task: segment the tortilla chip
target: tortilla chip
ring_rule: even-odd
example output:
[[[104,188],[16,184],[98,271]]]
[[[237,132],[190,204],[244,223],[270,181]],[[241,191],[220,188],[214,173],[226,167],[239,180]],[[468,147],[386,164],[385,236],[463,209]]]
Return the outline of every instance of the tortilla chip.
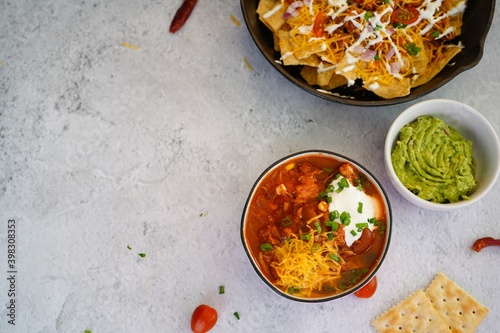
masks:
[[[270,30],[274,32],[278,32],[285,22],[283,15],[287,9],[282,6],[280,1],[274,0],[260,0],[256,11],[259,16],[259,18]],[[274,11],[272,10],[277,9],[277,6],[281,6],[278,10]]]
[[[410,93],[410,78],[400,78],[392,77],[389,83],[385,83],[379,82],[375,79],[369,80],[363,82],[363,88],[373,92],[378,96],[383,98],[388,99],[399,97],[406,96]]]
[[[451,60],[453,57],[461,51],[461,47],[456,45],[445,45],[441,47],[441,55],[439,58],[435,56],[429,56],[429,59],[433,59],[433,61],[428,63],[424,71],[419,74],[417,79],[412,82],[411,87],[416,87],[426,83],[436,76]],[[434,52],[439,52],[439,49],[435,47],[435,45],[431,43],[424,43],[424,49],[427,54]]]
[[[326,65],[322,64],[319,68],[310,66],[304,66],[301,71],[301,76],[305,79],[308,84],[313,85],[319,86],[323,89],[330,90],[346,84],[347,80],[342,76],[335,74],[334,68],[331,65]],[[329,66],[332,67],[328,70]]]
[[[326,90],[331,90],[338,87],[343,86],[347,84],[347,79],[341,75],[333,74],[330,79],[330,81],[325,85],[320,87]]]

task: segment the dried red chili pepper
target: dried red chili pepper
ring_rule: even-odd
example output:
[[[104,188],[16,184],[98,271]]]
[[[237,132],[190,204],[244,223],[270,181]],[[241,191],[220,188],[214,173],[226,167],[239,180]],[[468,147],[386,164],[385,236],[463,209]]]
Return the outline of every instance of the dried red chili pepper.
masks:
[[[169,29],[170,33],[174,33],[179,30],[183,26],[190,15],[197,2],[197,0],[184,0],[184,1],[180,7],[177,11],[172,21]]]
[[[500,246],[500,239],[495,239],[491,237],[484,237],[486,238],[481,238],[476,240],[473,245],[473,249],[478,252],[479,252],[484,248],[490,246]]]

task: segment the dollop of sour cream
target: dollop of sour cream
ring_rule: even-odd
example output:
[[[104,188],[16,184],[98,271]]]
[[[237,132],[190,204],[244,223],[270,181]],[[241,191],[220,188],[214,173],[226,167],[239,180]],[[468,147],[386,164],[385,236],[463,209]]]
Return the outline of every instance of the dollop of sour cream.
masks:
[[[345,177],[341,176],[333,180],[331,184],[335,190],[327,194],[332,198],[329,207],[329,212],[338,212],[340,216],[333,221],[343,224],[345,233],[345,240],[347,245],[351,246],[353,242],[360,238],[363,228],[368,227],[371,231],[376,228],[376,224],[368,222],[379,215],[379,208],[376,199],[366,194],[363,190],[352,184]],[[348,186],[344,186],[347,182]],[[346,216],[348,213],[348,219]]]

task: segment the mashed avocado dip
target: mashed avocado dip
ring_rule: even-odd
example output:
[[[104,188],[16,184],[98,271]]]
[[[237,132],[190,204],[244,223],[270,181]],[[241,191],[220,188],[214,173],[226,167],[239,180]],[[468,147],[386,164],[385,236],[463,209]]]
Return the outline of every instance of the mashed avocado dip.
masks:
[[[392,163],[395,171],[404,186],[421,198],[432,202],[445,203],[466,200],[476,185],[475,176],[475,162],[472,156],[472,142],[463,138],[461,134],[438,118],[427,116],[420,116],[413,122],[406,125],[401,129],[397,143],[392,153]]]

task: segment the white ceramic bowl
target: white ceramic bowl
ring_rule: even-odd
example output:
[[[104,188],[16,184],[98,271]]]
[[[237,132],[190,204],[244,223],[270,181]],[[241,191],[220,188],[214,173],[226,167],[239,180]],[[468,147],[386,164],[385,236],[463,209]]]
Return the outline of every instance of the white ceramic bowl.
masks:
[[[355,292],[364,286],[373,278],[383,262],[388,250],[392,231],[392,213],[390,203],[386,193],[377,179],[367,169],[357,162],[345,156],[333,152],[321,150],[311,150],[298,152],[282,158],[272,164],[261,174],[252,187],[243,211],[241,222],[240,236],[246,253],[254,269],[261,279],[275,292],[281,296],[295,301],[312,303],[329,301],[347,296]],[[292,161],[310,161],[314,159],[318,159],[336,161],[335,163],[350,163],[376,187],[381,196],[386,217],[386,227],[384,235],[383,245],[373,265],[368,271],[359,281],[348,287],[344,290],[335,294],[327,294],[320,296],[303,297],[288,293],[275,286],[270,278],[266,276],[260,264],[255,250],[252,250],[252,242],[248,236],[252,228],[251,223],[250,215],[255,214],[252,204],[254,198],[260,185],[268,174],[272,172],[278,168],[288,164]]]
[[[472,204],[481,199],[493,186],[498,176],[500,169],[500,146],[498,138],[493,128],[489,123],[478,111],[467,105],[456,101],[441,99],[434,99],[421,102],[407,108],[396,118],[389,130],[386,137],[384,152],[384,162],[389,179],[400,194],[409,201],[416,205],[427,209],[439,211],[446,211],[464,207]],[[471,195],[469,200],[465,200],[454,203],[434,203],[420,198],[405,187],[398,178],[392,166],[391,153],[397,142],[401,128],[423,115],[427,115],[439,118],[462,134],[467,139],[472,141],[473,156],[476,161],[476,173],[477,187]]]

